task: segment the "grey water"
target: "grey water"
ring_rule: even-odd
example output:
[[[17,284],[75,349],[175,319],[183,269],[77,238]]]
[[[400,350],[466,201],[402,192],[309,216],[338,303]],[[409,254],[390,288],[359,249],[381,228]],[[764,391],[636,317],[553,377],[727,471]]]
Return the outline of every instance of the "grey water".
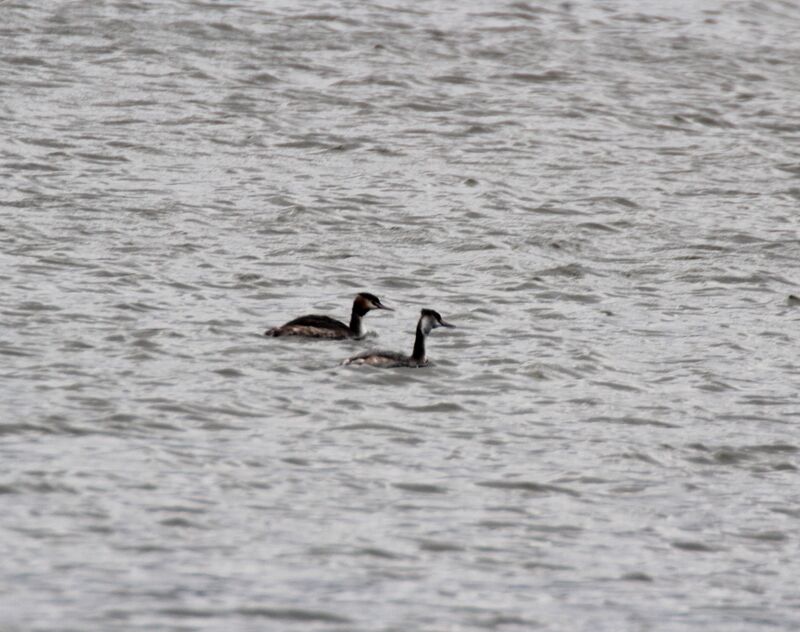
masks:
[[[495,2],[126,0],[51,2],[8,0],[0,3],[0,627],[3,631],[218,630],[403,631],[735,631],[800,629],[800,396],[800,241],[800,4],[777,0]],[[370,313],[367,340],[341,342],[265,338],[263,330],[309,312],[347,319],[355,293],[371,291],[397,311]],[[459,328],[431,333],[428,368],[391,370],[338,366],[342,359],[373,347],[410,352],[419,309],[434,308]]]

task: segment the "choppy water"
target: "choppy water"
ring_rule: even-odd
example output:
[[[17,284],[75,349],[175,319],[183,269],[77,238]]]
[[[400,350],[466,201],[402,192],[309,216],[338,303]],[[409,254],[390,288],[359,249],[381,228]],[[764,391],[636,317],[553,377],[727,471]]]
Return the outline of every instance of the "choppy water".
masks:
[[[800,288],[798,205],[800,201],[800,6],[780,1],[632,2],[229,2],[41,2],[13,0],[0,3],[0,379],[0,626],[5,630],[561,630],[565,631],[800,629],[799,301],[786,300]],[[309,311],[347,317],[354,292],[364,289],[398,309],[366,319],[377,335],[366,342],[329,343],[263,338],[263,329]],[[429,369],[388,371],[337,367],[339,360],[371,346],[410,351],[419,307],[432,307],[460,328],[431,334]]]

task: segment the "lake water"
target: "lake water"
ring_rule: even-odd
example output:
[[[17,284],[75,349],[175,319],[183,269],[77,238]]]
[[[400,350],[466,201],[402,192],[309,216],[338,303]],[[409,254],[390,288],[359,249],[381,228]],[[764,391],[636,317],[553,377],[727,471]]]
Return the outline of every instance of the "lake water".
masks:
[[[5,631],[217,630],[404,631],[739,631],[800,629],[800,395],[800,272],[800,4],[775,0],[500,2],[434,0],[430,2],[78,1],[0,3],[0,627]],[[368,340],[335,342],[264,338],[263,330],[309,312],[346,319],[359,290],[373,292],[397,311],[370,313]],[[431,333],[428,369],[385,370],[337,366],[342,359],[374,346],[410,352],[419,309],[434,308],[459,328]]]

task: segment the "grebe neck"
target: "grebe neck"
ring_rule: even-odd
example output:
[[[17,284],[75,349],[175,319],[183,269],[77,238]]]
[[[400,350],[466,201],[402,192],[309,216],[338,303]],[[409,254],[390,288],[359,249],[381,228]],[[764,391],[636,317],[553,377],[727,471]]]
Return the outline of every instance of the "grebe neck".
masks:
[[[414,346],[412,356],[412,360],[419,364],[426,364],[426,356],[425,343],[426,333],[423,329],[421,321],[417,326]]]
[[[368,311],[359,305],[357,301],[353,305],[349,327],[350,330],[353,336],[357,338],[361,338],[365,335],[362,318]]]

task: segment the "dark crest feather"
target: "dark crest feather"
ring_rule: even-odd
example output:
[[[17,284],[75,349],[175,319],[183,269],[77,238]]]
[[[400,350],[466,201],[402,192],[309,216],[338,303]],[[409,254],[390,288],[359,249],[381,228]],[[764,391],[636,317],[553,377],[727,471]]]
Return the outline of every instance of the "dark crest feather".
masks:
[[[438,322],[442,322],[442,318],[439,313],[434,310],[430,309],[421,309],[421,317],[428,316],[432,317]]]
[[[373,294],[366,292],[360,292],[358,296],[362,297],[376,304],[376,305],[380,305],[381,303],[380,299],[376,296]]]

